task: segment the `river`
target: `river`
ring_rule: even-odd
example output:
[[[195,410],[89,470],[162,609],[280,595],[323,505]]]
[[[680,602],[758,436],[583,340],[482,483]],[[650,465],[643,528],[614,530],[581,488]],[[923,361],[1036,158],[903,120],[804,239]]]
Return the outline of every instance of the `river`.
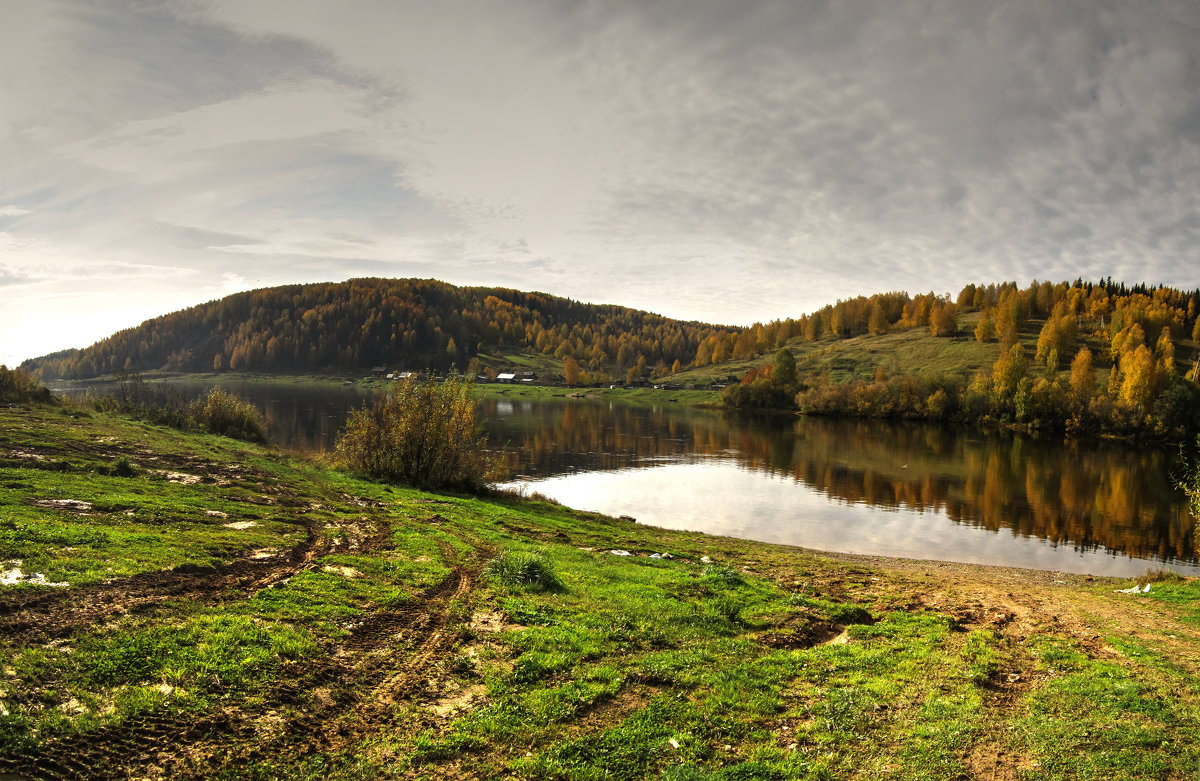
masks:
[[[580,509],[633,517],[644,523],[832,551],[971,562],[1104,575],[1132,576],[1160,567],[1200,576],[1193,526],[1184,498],[1168,477],[1176,464],[1171,451],[1095,441],[1073,441],[918,424],[793,417],[746,417],[667,404],[647,406],[592,399],[501,399],[480,402],[489,446],[502,454],[505,486],[535,492]],[[252,400],[266,415],[274,442],[303,450],[330,449],[348,411],[370,397],[356,387],[231,381],[222,385]],[[188,394],[199,393],[201,385],[170,383]]]

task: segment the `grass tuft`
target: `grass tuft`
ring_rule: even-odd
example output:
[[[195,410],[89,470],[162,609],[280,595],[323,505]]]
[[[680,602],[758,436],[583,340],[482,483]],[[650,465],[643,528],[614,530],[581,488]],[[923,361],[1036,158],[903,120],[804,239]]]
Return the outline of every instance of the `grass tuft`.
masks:
[[[564,585],[556,574],[552,565],[546,558],[538,554],[508,551],[490,562],[486,569],[486,575],[508,587],[532,591],[559,592],[564,590]]]

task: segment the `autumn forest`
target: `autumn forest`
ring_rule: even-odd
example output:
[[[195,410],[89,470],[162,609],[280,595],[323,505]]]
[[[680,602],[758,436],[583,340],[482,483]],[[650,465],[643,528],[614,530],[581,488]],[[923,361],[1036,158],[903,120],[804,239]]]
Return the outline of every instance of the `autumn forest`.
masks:
[[[1036,428],[1146,434],[1182,440],[1200,429],[1197,381],[1200,292],[1101,282],[966,285],[956,296],[889,292],[839,301],[810,314],[740,328],[681,321],[618,306],[585,304],[545,294],[494,288],[458,287],[432,280],[357,279],[341,283],[291,285],[242,293],[156,318],[87,347],[33,359],[21,367],[45,379],[97,377],[118,371],[306,373],[332,371],[358,374],[374,366],[442,371],[500,365],[514,356],[534,357],[553,370],[553,381],[576,385],[668,378],[687,383],[741,377],[723,396],[729,407],[798,409],[809,413],[859,417],[990,421]],[[948,358],[936,367],[898,358],[859,360],[868,352],[883,353],[896,334],[920,335],[925,350],[942,351]],[[820,355],[842,349],[852,369],[847,372],[821,362]]]

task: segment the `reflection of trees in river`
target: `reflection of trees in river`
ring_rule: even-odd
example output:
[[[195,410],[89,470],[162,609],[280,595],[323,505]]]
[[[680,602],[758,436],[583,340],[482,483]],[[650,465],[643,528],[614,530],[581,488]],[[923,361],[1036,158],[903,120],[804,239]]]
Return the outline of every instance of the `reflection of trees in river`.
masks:
[[[489,400],[481,404],[493,446],[504,446],[509,473],[546,476],[578,470],[613,469],[652,464],[657,460],[719,455],[735,458],[746,467],[795,479],[836,499],[882,507],[939,510],[958,523],[999,531],[1004,530],[1087,549],[1101,546],[1139,557],[1195,560],[1193,527],[1183,499],[1168,479],[1173,460],[1167,453],[1096,442],[1068,444],[930,425],[809,418],[752,418],[667,405],[651,407],[572,400],[553,401]],[[224,386],[252,400],[267,416],[271,439],[283,446],[304,449],[330,449],[348,411],[370,397],[357,389],[334,386],[278,386],[250,383],[228,383]],[[177,384],[186,395],[202,393],[210,384]]]
[[[614,469],[693,455],[730,455],[749,468],[792,477],[836,499],[882,507],[943,511],[956,522],[996,531],[1004,530],[1087,549],[1101,546],[1140,557],[1195,559],[1193,529],[1184,503],[1168,479],[1173,459],[1161,450],[1140,450],[1097,442],[1063,444],[1004,434],[990,435],[929,425],[819,419],[742,418],[689,409],[639,407],[575,402],[558,404],[515,402],[507,408],[488,401],[483,409],[496,444],[507,444],[506,460],[511,473],[544,476],[585,469]]]

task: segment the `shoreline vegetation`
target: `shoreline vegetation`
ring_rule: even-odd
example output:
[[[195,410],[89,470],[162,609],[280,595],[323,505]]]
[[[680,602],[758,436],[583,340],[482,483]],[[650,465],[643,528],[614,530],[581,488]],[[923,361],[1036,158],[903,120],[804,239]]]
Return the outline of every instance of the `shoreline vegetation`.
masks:
[[[1200,715],[1200,582],[1156,570],[1132,581],[985,566],[843,555],[650,527],[512,494],[427,491],[361,478],[321,461],[206,432],[178,430],[93,407],[47,399],[26,374],[0,373],[0,544],[4,583],[0,588],[0,771],[30,778],[376,779],[381,778],[676,779],[1189,778],[1200,758],[1194,735]]]
[[[889,292],[839,301],[806,315],[738,328],[675,320],[621,307],[583,304],[545,294],[488,288],[462,288],[432,280],[359,279],[340,283],[286,286],[242,293],[153,319],[81,350],[69,350],[25,362],[21,367],[46,381],[127,372],[278,372],[348,374],[429,371],[441,375],[458,366],[470,376],[537,375],[547,385],[709,388],[727,385],[721,404],[740,409],[794,408],[806,413],[853,417],[976,422],[1086,435],[1099,434],[1190,442],[1200,428],[1200,292],[1111,281],[967,285],[956,296]],[[787,378],[772,377],[778,358],[786,353],[792,366]]]

